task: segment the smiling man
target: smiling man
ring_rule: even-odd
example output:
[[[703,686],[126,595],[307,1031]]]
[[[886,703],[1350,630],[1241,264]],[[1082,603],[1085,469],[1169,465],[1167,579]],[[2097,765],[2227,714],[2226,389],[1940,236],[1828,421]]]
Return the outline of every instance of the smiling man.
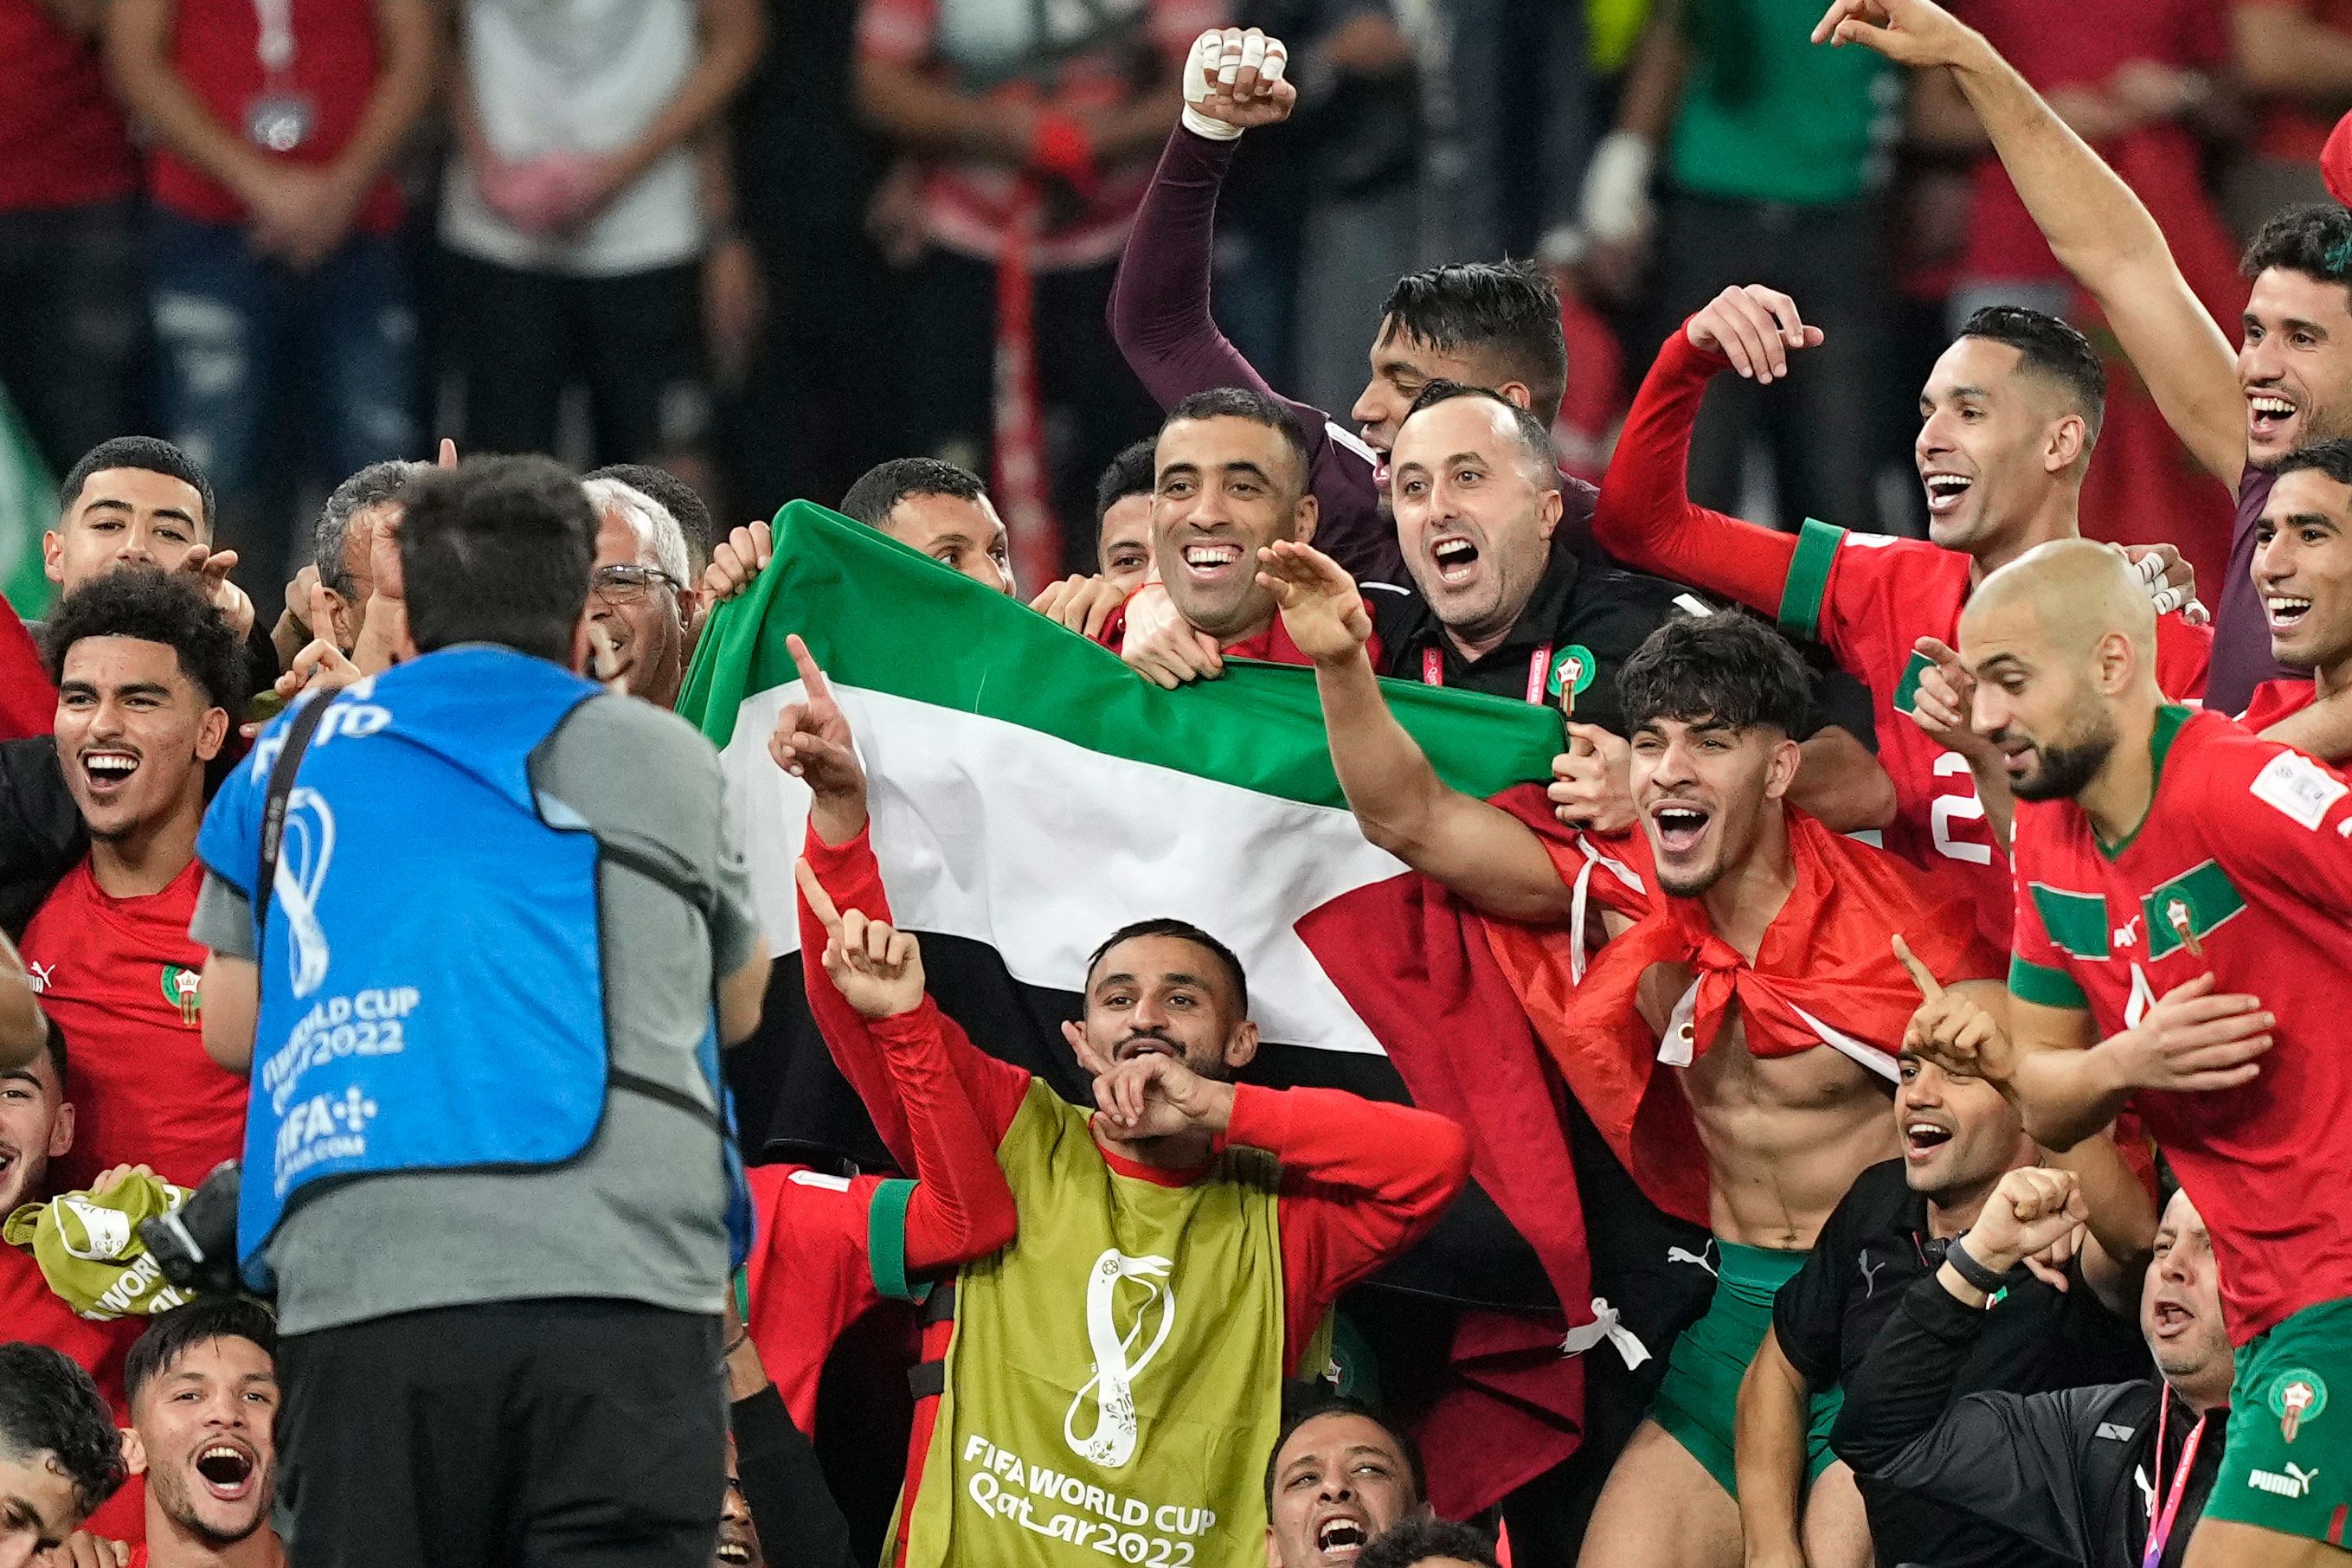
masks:
[[[193,458],[167,441],[149,437],[121,437],[108,440],[83,456],[60,485],[60,514],[57,524],[43,534],[44,574],[68,595],[96,575],[119,565],[147,564],[191,574],[242,639],[255,626],[254,602],[226,575],[237,560],[234,551],[214,557],[211,547],[215,500],[210,480]]]
[[[215,1069],[202,1049],[200,973],[205,952],[187,935],[202,877],[194,848],[206,804],[206,776],[244,700],[242,656],[233,631],[184,574],[131,563],[100,573],[63,601],[45,628],[46,652],[60,690],[53,734],[59,762],[89,839],[89,849],[33,917],[21,945],[45,1010],[73,1041],[80,1128],[59,1175],[68,1190],[114,1164],[144,1163],[167,1180],[191,1187],[241,1149],[245,1086]]]
[[[615,658],[609,677],[625,680],[626,691],[665,709],[673,708],[685,679],[696,600],[690,558],[682,525],[664,506],[619,479],[607,478],[583,481],[599,522],[590,601],[591,620],[602,629]]]
[[[2293,731],[2272,728],[2314,704],[2352,689],[2352,440],[2332,439],[2297,449],[2277,465],[2270,493],[2255,527],[2252,574],[2269,626],[2273,656],[2289,669],[2308,670],[2311,677],[2267,681],[2256,687],[2240,721],[2273,739],[2293,739]],[[2340,765],[2352,752],[2350,745],[2324,758]]]
[[[1365,1545],[1403,1520],[1429,1513],[1422,1459],[1410,1437],[1354,1399],[1328,1395],[1308,1401],[1288,1416],[1270,1457],[1266,1473],[1268,1568],[1349,1568]]]
[[[145,1545],[133,1553],[129,1568],[276,1568],[286,1556],[269,1521],[278,1479],[273,1431],[279,1395],[275,1372],[276,1328],[268,1309],[240,1298],[205,1299],[157,1317],[130,1352],[125,1374],[132,1425],[125,1453],[131,1473],[146,1477]]]
[[[821,673],[798,648],[809,697],[782,712],[772,748],[813,792],[802,877],[803,962],[812,1005],[830,1049],[902,1168],[914,1168],[916,1108],[960,1096],[992,1143],[1019,1217],[1012,1244],[956,1275],[945,1355],[917,1369],[917,1389],[939,1395],[919,1407],[890,1561],[925,1568],[967,1563],[1072,1568],[1115,1550],[1123,1559],[1232,1563],[1257,1552],[1266,1527],[1259,1458],[1275,1448],[1281,1384],[1307,1363],[1331,1301],[1426,1233],[1467,1179],[1467,1136],[1444,1117],[1321,1089],[1272,1089],[1234,1081],[1259,1045],[1239,960],[1212,935],[1178,920],[1145,920],[1109,934],[1078,978],[1082,1014],[1063,1034],[1094,1084],[1095,1111],[1065,1103],[1041,1079],[980,1051],[928,996],[916,939],[895,930],[868,833],[867,783],[847,723]]]
[[[1993,1086],[1904,1053],[1893,1114],[1901,1156],[1864,1170],[1827,1220],[1805,1265],[1776,1298],[1772,1322],[1740,1389],[1737,1468],[1748,1564],[1800,1563],[1805,1555],[1800,1508],[1805,1409],[1814,1393],[1843,1390],[1911,1283],[1928,1278],[1958,1237],[1975,1226],[2008,1175],[2042,1160],[2015,1110]],[[1958,1392],[2002,1391],[2021,1394],[2132,1377],[2146,1363],[2133,1319],[2140,1274],[2157,1226],[2152,1201],[2107,1138],[2084,1142],[2072,1155],[2091,1237],[2069,1264],[2017,1273],[2000,1296],[1956,1382]],[[1860,1484],[1878,1562],[1935,1563],[1939,1568],[2052,1568],[1996,1522],[1984,1521],[1864,1478]]]
[[[1914,458],[1929,500],[1929,542],[1854,532],[1811,520],[1794,535],[1736,520],[1692,502],[1684,483],[1693,429],[1708,382],[1727,369],[1766,383],[1780,379],[1790,359],[1822,342],[1788,296],[1753,285],[1727,289],[1664,342],[1629,414],[1594,516],[1595,537],[1621,559],[1775,616],[1790,636],[1820,640],[1872,694],[1879,758],[1893,780],[1895,803],[1885,847],[1971,895],[1989,941],[2005,941],[2010,921],[2009,869],[2000,815],[1990,814],[1980,780],[2000,786],[1990,747],[1965,728],[1931,730],[1917,710],[1920,683],[1955,637],[1962,605],[1986,574],[2044,541],[2077,537],[2079,496],[2105,414],[2105,374],[2088,341],[2059,319],[2009,306],[1978,311],[1938,361],[1921,394]],[[2161,679],[2171,695],[2188,700],[2202,693],[2210,636],[2170,614],[2160,624]]]

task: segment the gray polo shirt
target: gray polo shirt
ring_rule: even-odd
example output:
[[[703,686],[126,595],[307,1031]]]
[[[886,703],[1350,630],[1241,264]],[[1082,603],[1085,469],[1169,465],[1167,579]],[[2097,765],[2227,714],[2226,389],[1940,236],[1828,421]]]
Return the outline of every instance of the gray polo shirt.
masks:
[[[721,1145],[712,1126],[677,1106],[617,1089],[608,1093],[604,1120],[583,1154],[562,1165],[517,1173],[398,1173],[325,1184],[290,1207],[268,1247],[281,1332],[301,1334],[412,1310],[527,1299],[590,1297],[632,1300],[689,1313],[720,1312],[729,1278]],[[739,841],[729,820],[719,759],[708,742],[677,716],[636,699],[600,694],[579,706],[531,755],[529,776],[541,803],[557,802],[588,824],[600,841],[667,864],[690,886],[709,889],[709,920],[671,888],[608,857],[598,871],[605,1016],[614,1067],[711,1102],[694,1056],[711,1009],[715,983],[750,961],[759,938]],[[220,954],[251,959],[254,946],[249,906],[236,887],[208,873],[191,927],[192,938]],[[431,910],[398,909],[396,889],[386,889],[390,918],[433,919]]]

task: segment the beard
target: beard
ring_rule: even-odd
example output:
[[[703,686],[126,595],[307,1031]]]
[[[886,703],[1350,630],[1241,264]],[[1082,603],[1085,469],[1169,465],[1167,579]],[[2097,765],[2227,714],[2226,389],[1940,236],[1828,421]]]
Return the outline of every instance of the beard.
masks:
[[[2117,741],[2112,723],[2104,723],[2079,738],[2053,742],[2037,748],[2038,766],[2030,780],[2011,780],[2012,792],[2019,799],[2036,802],[2075,797],[2102,772]]]
[[[151,1473],[150,1483],[156,1492],[158,1504],[168,1520],[191,1538],[209,1549],[219,1550],[245,1541],[260,1529],[269,1517],[269,1487],[257,1489],[252,1516],[239,1528],[223,1530],[199,1518],[187,1482],[171,1471]]]

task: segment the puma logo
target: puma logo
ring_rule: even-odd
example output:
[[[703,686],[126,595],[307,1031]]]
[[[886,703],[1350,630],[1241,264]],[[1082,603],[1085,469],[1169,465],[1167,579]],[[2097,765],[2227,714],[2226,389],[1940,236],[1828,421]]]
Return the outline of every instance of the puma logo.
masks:
[[[30,988],[37,994],[46,993],[54,983],[55,963],[44,964],[27,959],[26,965],[29,974]]]
[[[2308,1496],[2311,1485],[2320,1472],[2316,1466],[2306,1471],[2295,1464],[2287,1463],[2284,1475],[2258,1468],[2249,1471],[2248,1485],[2253,1489],[2282,1497],[2304,1498]]]
[[[1680,1247],[1672,1247],[1666,1256],[1668,1262],[1695,1264],[1705,1269],[1711,1275],[1717,1275],[1717,1270],[1705,1257],[1694,1254]]]
[[[1885,1259],[1874,1264],[1869,1258],[1866,1248],[1857,1254],[1857,1266],[1865,1282],[1865,1300],[1874,1297],[1875,1275],[1887,1266]]]

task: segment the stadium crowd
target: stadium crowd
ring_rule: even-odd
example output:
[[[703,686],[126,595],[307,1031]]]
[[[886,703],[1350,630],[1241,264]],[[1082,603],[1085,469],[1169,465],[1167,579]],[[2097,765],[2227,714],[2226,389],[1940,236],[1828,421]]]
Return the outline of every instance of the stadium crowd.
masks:
[[[1281,4],[1244,28],[1211,5],[761,6],[752,0],[0,0],[0,377],[27,453],[62,471],[33,590],[0,604],[0,1568],[554,1564],[1442,1568],[2269,1568],[2343,1559],[2352,1489],[2351,1059],[2321,1054],[2352,998],[2352,13],[2324,0],[1657,0],[1656,5]],[[419,132],[446,123],[434,204],[409,189]]]

